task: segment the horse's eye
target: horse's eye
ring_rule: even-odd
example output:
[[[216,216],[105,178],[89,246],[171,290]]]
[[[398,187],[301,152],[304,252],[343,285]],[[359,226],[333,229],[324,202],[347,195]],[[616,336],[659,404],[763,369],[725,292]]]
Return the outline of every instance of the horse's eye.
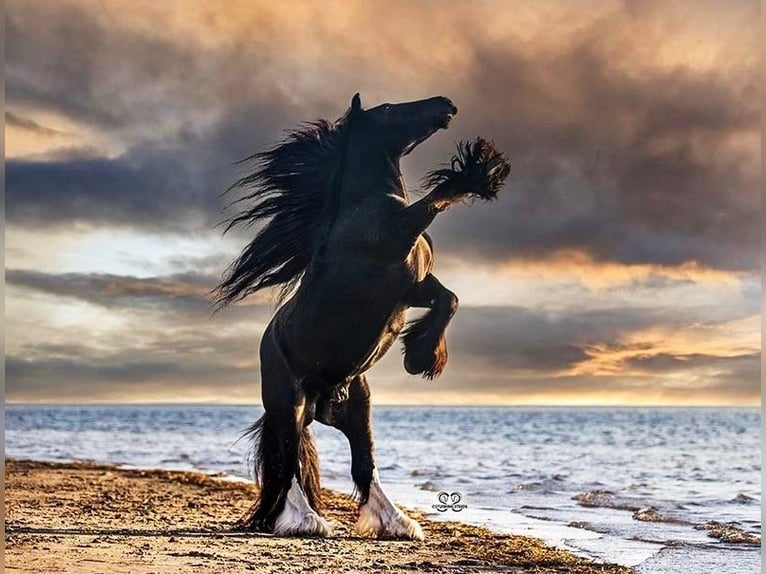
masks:
[[[387,113],[391,111],[392,110],[392,106],[389,104],[385,104],[383,108],[383,111]]]

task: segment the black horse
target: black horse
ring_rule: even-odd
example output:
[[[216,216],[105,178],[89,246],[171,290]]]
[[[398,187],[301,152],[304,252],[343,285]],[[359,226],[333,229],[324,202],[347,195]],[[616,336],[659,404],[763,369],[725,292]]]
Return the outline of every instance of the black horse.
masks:
[[[375,464],[370,416],[370,391],[364,373],[384,355],[401,333],[404,344],[404,364],[407,372],[433,378],[441,373],[448,359],[444,332],[457,307],[459,299],[432,274],[433,256],[431,240],[424,232],[439,212],[472,195],[492,199],[509,173],[510,165],[491,143],[481,140],[461,145],[451,167],[432,172],[425,182],[434,189],[420,200],[410,204],[399,166],[400,159],[437,131],[448,126],[458,110],[448,98],[439,97],[363,110],[358,93],[346,114],[334,124],[323,120],[303,125],[278,146],[242,161],[256,161],[255,171],[234,184],[248,191],[238,202],[253,202],[230,221],[227,230],[238,224],[268,221],[227,272],[215,293],[219,308],[266,287],[282,287],[281,305],[262,336],[260,351],[263,415],[247,432],[254,440],[255,471],[262,490],[252,512],[240,522],[241,527],[283,535],[329,535],[331,527],[321,515],[318,460],[309,424],[314,420],[338,428],[349,440],[352,457],[352,474],[361,508],[357,528],[361,534],[390,538],[423,539],[421,526],[393,505],[381,488]],[[425,314],[405,327],[405,311],[411,307],[428,309]]]

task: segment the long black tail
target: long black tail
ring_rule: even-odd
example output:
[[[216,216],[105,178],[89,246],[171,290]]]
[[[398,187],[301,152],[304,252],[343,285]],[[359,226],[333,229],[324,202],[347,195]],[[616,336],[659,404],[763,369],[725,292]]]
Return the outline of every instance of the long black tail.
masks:
[[[293,476],[297,477],[311,507],[320,514],[323,508],[320,490],[318,457],[311,430],[307,427],[303,427],[299,434],[295,429],[294,421],[276,419],[267,412],[257,421],[243,432],[242,436],[250,439],[252,446],[251,454],[256,483],[261,487],[258,498],[247,514],[238,521],[236,527],[242,529],[272,532],[277,518],[284,508],[286,496],[292,484]]]
[[[304,427],[301,434],[300,441],[300,482],[303,490],[311,507],[321,515],[324,509],[321,493],[318,455],[312,431],[309,427]]]

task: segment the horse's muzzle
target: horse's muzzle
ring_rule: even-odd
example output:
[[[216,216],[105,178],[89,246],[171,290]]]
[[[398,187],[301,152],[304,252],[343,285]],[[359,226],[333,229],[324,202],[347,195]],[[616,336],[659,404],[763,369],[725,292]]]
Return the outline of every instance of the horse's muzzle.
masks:
[[[438,127],[446,130],[454,117],[455,113],[446,113],[441,115],[440,115],[437,123]]]
[[[445,97],[442,97],[441,100],[446,104],[447,110],[440,115],[438,119],[438,126],[441,128],[446,129],[458,111],[458,109],[452,102],[452,101]]]

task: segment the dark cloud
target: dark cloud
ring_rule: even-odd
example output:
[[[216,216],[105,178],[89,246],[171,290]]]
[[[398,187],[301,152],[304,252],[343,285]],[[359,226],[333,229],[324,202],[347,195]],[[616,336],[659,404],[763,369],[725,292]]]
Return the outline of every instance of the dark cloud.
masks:
[[[120,400],[133,397],[158,397],[162,400],[187,401],[200,397],[215,400],[221,397],[234,398],[256,402],[260,399],[257,343],[262,325],[257,322],[258,312],[251,307],[241,309],[247,313],[231,313],[224,320],[197,316],[193,313],[179,313],[172,300],[166,299],[161,307],[129,306],[123,299],[124,309],[110,305],[110,311],[124,320],[127,326],[116,334],[95,336],[84,327],[75,340],[66,340],[72,336],[53,327],[48,332],[49,341],[23,344],[6,356],[6,399],[12,401],[63,400],[73,402],[87,402],[95,400]]]
[[[641,27],[663,19],[656,7],[644,6],[639,10],[604,12],[554,49],[538,49],[546,40],[489,42],[473,29],[481,23],[463,12],[443,18],[444,34],[457,34],[467,53],[459,74],[441,75],[439,90],[451,96],[462,110],[450,137],[493,136],[514,161],[511,181],[497,205],[455,209],[433,226],[439,249],[489,260],[540,256],[564,248],[580,248],[606,261],[676,263],[692,260],[726,269],[753,269],[757,264],[760,225],[756,193],[760,169],[754,149],[736,144],[738,138],[757,137],[760,104],[756,70],[743,65],[722,65],[715,69],[653,65],[640,61]],[[73,5],[38,7],[15,3],[8,14],[8,101],[45,106],[108,131],[127,141],[132,148],[120,158],[52,163],[9,162],[7,212],[11,224],[42,225],[80,221],[178,231],[205,228],[220,220],[218,193],[234,178],[229,163],[277,138],[281,130],[318,115],[341,116],[351,84],[375,85],[404,72],[384,65],[363,67],[349,44],[348,53],[330,50],[310,60],[313,74],[329,74],[339,66],[348,70],[344,81],[325,82],[319,92],[288,94],[279,76],[300,73],[299,65],[281,69],[280,37],[273,31],[248,43],[232,42],[209,49],[114,23]],[[450,135],[415,154],[407,173],[419,174],[447,156]],[[435,64],[418,59],[414,48],[401,55],[412,73]],[[428,12],[398,6],[410,19],[425,17]],[[422,75],[423,89],[430,89],[432,72]],[[751,35],[741,34],[743,52]]]
[[[746,380],[755,387],[758,382],[758,370],[761,358],[761,353],[748,353],[730,356],[717,356],[698,353],[686,354],[650,353],[625,360],[625,366],[656,373],[674,371],[690,371],[713,368],[718,372],[717,377],[733,376],[741,379],[741,375],[749,375]]]
[[[699,393],[725,401],[751,399],[759,381],[759,353],[726,358],[700,354],[668,355],[648,343],[614,344],[647,327],[679,328],[694,322],[696,310],[621,308],[588,311],[566,310],[555,312],[517,307],[465,307],[460,310],[448,332],[450,362],[441,380],[429,384],[404,374],[400,354],[393,349],[369,377],[374,389],[425,394],[438,403],[443,392],[494,393],[511,397],[534,393],[554,397],[560,394],[628,393],[649,385],[654,393],[668,393],[674,400],[693,401]],[[84,335],[81,341],[38,342],[24,345],[7,357],[8,400],[48,400],[65,395],[71,400],[102,400],[121,396],[129,384],[133,396],[157,394],[167,397],[178,391],[186,400],[219,387],[222,396],[259,399],[257,351],[260,334],[272,311],[268,306],[237,306],[211,319],[207,314],[198,293],[207,278],[185,275],[160,278],[141,278],[77,274],[50,275],[11,270],[8,283],[17,288],[31,289],[62,297],[73,297],[103,306],[115,313],[131,312],[131,326],[92,347]],[[589,359],[594,347],[606,351],[630,351],[640,357],[621,362],[623,372],[614,376],[566,375],[573,367]],[[684,372],[688,374],[685,386],[662,378],[666,372]]]
[[[274,311],[276,304],[274,295],[266,292],[250,297],[247,305],[234,306],[213,316],[213,308],[209,294],[218,281],[220,276],[189,271],[161,276],[141,277],[93,273],[74,273],[52,274],[28,270],[8,269],[6,273],[6,284],[12,287],[39,292],[59,297],[72,298],[103,307],[116,312],[153,312],[163,314],[152,319],[159,323],[173,321],[209,327],[209,336],[213,336],[216,324],[258,320],[266,320]]]
[[[116,131],[127,128],[153,124],[157,127],[170,125],[169,121],[186,117],[187,123],[196,123],[195,112],[205,105],[213,106],[217,81],[192,89],[183,78],[198,77],[216,64],[204,52],[196,51],[192,47],[136,27],[122,27],[104,14],[77,3],[64,1],[44,4],[16,3],[10,5],[6,18],[6,64],[7,100],[52,110],[89,125]]]
[[[493,368],[486,368],[487,364],[461,358],[448,364],[445,374],[433,385],[419,387],[409,386],[413,391],[430,395],[436,403],[443,393],[469,391],[477,395],[490,394],[506,397],[510,400],[523,400],[531,394],[555,400],[563,395],[568,398],[583,397],[622,397],[632,402],[649,404],[656,402],[695,404],[758,402],[760,395],[760,353],[749,353],[733,357],[726,357],[698,354],[689,359],[661,355],[623,363],[624,371],[611,375],[573,374],[556,374],[551,371],[519,368],[523,363],[508,361],[516,368],[504,369],[496,362]],[[401,388],[399,384],[384,381],[376,384],[394,389]],[[670,378],[663,376],[670,372],[684,374],[682,378]],[[372,376],[373,390],[377,380]]]
[[[510,397],[524,397],[531,393],[552,397],[562,394],[588,396],[630,394],[645,388],[648,402],[661,397],[666,400],[699,403],[711,399],[725,402],[757,399],[760,391],[760,353],[749,353],[728,357],[697,353],[671,355],[657,348],[654,342],[615,343],[648,328],[666,328],[672,332],[696,323],[714,331],[716,326],[739,318],[733,308],[712,317],[704,308],[672,308],[658,306],[652,309],[620,307],[612,309],[550,312],[519,307],[487,307],[461,308],[450,326],[447,337],[450,360],[443,376],[435,383],[421,387],[414,381],[411,391],[431,396],[437,403],[444,392],[492,393]],[[630,358],[615,362],[616,371],[610,375],[574,374],[573,367],[590,359],[595,348],[611,353],[630,351]],[[400,383],[387,380],[386,374],[401,369],[401,358],[392,353],[370,378],[374,386],[398,390]],[[683,379],[663,377],[668,373],[686,374]]]
[[[110,308],[132,305],[155,305],[160,304],[166,307],[190,311],[208,308],[207,294],[215,285],[215,278],[209,276],[192,273],[186,273],[160,277],[136,277],[107,274],[85,274],[79,273],[51,274],[35,271],[10,269],[5,272],[7,285],[38,291],[57,296],[71,297]]]
[[[28,118],[26,118],[9,111],[5,111],[5,122],[6,126],[19,128],[37,133],[43,135],[56,135],[62,133],[58,130],[44,126]]]
[[[211,51],[117,24],[114,20],[98,17],[84,7],[64,2],[47,6],[18,3],[9,10],[7,26],[6,96],[9,103],[56,112],[98,131],[128,150],[116,157],[94,157],[94,149],[80,150],[56,150],[34,161],[11,160],[6,163],[6,212],[9,223],[30,227],[65,226],[81,223],[168,232],[210,232],[223,218],[224,201],[218,196],[237,178],[233,163],[279,137],[280,132],[306,118],[260,62],[263,56],[246,45]]]
[[[448,333],[451,362],[462,373],[474,371],[494,374],[523,373],[542,376],[564,371],[588,359],[593,349],[641,352],[640,358],[626,360],[624,366],[628,370],[633,367],[658,372],[700,366],[703,359],[719,360],[706,355],[670,356],[655,348],[651,343],[638,342],[627,345],[616,342],[644,329],[662,327],[674,329],[695,325],[711,328],[755,314],[758,307],[733,305],[722,302],[714,311],[704,305],[679,307],[658,305],[652,308],[623,306],[603,309],[566,309],[551,311],[514,306],[462,307],[454,319]],[[246,306],[234,306],[211,318],[207,294],[218,278],[214,275],[186,271],[165,276],[138,277],[90,273],[49,274],[35,271],[10,269],[5,274],[9,286],[92,303],[117,312],[152,313],[158,326],[171,324],[188,332],[195,343],[204,346],[206,340],[216,341],[216,333],[222,325],[243,325],[236,330],[252,349],[256,346],[258,333],[252,330],[252,321],[267,322],[276,307],[266,293]],[[389,372],[401,371],[400,360],[387,362]],[[36,348],[49,357],[55,350],[42,344]],[[172,341],[174,350],[183,346],[180,339]]]
[[[231,398],[241,388],[243,399],[249,396],[252,403],[259,400],[258,374],[257,363],[244,366],[234,366],[218,361],[173,361],[161,358],[147,359],[137,355],[130,357],[107,356],[99,359],[91,356],[79,359],[66,358],[34,359],[10,355],[6,359],[6,398],[11,401],[35,401],[65,398],[69,401],[86,402],[102,399],[107,400],[119,397],[151,396],[174,397],[178,400],[191,400],[201,395],[210,399],[212,389],[217,386],[226,390],[225,395]]]
[[[78,335],[73,337],[69,327],[48,325],[41,341],[19,331],[19,323],[13,321],[6,327],[15,349],[6,356],[6,397],[12,401],[65,400],[71,401],[116,400],[139,396],[186,401],[201,397],[210,400],[222,396],[257,402],[260,396],[257,345],[263,327],[273,311],[273,305],[269,303],[233,307],[213,316],[205,296],[212,283],[209,275],[188,272],[159,277],[138,277],[83,273],[51,274],[21,270],[9,270],[5,276],[11,289],[43,293],[58,298],[54,309],[66,306],[66,301],[74,299],[96,305],[108,311],[108,318],[121,321],[120,329],[99,331],[98,321],[78,326]]]
[[[756,70],[744,70],[740,76],[727,70],[699,71],[689,68],[646,68],[637,73],[615,58],[613,46],[598,41],[605,33],[604,24],[599,23],[583,31],[575,44],[549,58],[534,59],[526,56],[516,47],[480,47],[475,56],[470,83],[481,91],[469,100],[464,119],[475,132],[492,134],[514,160],[511,180],[497,206],[482,206],[452,214],[437,224],[436,237],[449,249],[486,258],[539,257],[554,249],[579,248],[605,260],[675,264],[690,260],[721,268],[753,269],[757,266],[760,223],[757,198],[760,164],[754,146],[744,150],[731,142],[747,137],[756,142],[760,114]]]
[[[218,197],[212,190],[209,178],[196,179],[178,155],[161,151],[155,154],[133,152],[115,159],[97,158],[59,162],[39,161],[8,161],[6,167],[6,212],[8,220],[15,224],[38,225],[85,223],[169,231],[189,231],[194,219],[211,229],[221,218]]]
[[[761,385],[761,352],[753,352],[730,356],[717,356],[698,353],[683,355],[660,353],[634,358],[625,362],[626,367],[645,372],[649,376],[670,372],[683,373],[685,377],[663,382],[661,388],[670,400],[697,398],[696,400],[712,397],[757,401],[760,397]]]
[[[616,340],[622,336],[652,325],[682,323],[686,318],[666,311],[624,307],[606,310],[575,311],[569,310],[556,313],[511,306],[461,308],[449,330],[449,350],[454,364],[459,364],[463,370],[490,370],[497,373],[520,371],[534,371],[541,374],[564,370],[588,358],[588,347]]]

